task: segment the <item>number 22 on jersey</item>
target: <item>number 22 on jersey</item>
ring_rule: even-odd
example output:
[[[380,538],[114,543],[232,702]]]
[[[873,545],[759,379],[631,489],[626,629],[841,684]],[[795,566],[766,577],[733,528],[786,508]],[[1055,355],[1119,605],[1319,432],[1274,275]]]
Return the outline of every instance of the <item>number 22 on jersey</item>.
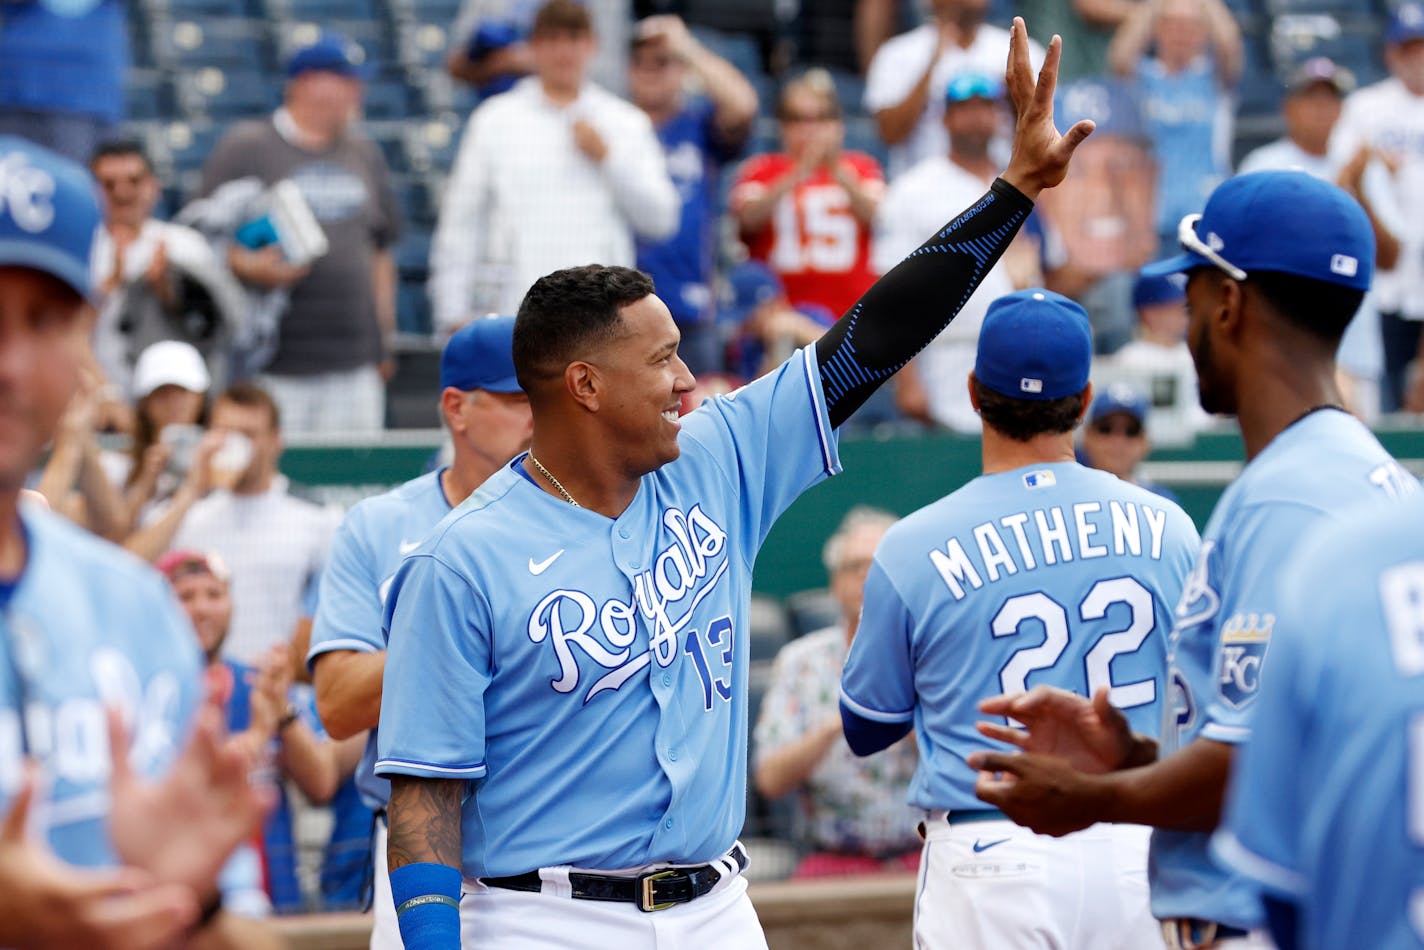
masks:
[[[1086,624],[1105,619],[1111,607],[1120,603],[1128,607],[1129,624],[1121,630],[1100,633],[1083,655],[1087,693],[1091,697],[1099,687],[1110,686],[1110,702],[1121,710],[1155,702],[1157,697],[1156,682],[1151,678],[1114,686],[1111,665],[1116,656],[1138,652],[1155,626],[1152,594],[1133,577],[1117,577],[1096,582],[1077,607],[1077,621]],[[1016,650],[1000,672],[1000,687],[1005,694],[1027,690],[1029,673],[1055,668],[1071,643],[1068,610],[1041,590],[1008,598],[990,623],[994,638],[1018,636],[1032,620],[1042,625],[1045,637],[1041,644]],[[1062,681],[1056,684],[1068,688]]]

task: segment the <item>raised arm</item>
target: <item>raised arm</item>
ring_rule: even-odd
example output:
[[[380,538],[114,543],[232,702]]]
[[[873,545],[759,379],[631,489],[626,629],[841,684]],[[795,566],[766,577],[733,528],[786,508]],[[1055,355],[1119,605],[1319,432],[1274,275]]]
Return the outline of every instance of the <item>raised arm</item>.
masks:
[[[758,110],[758,97],[755,89],[738,68],[700,43],[678,16],[671,14],[649,16],[639,23],[637,29],[643,36],[660,36],[670,52],[684,61],[700,82],[703,91],[713,107],[715,125],[719,143],[731,149],[739,149],[749,135]]]
[[[1018,117],[1009,167],[982,198],[922,244],[880,280],[815,344],[832,425],[840,425],[880,386],[945,328],[1014,238],[1040,192],[1062,181],[1074,150],[1094,130],[1093,122],[1084,120],[1060,136],[1053,122],[1053,102],[1062,39],[1054,36],[1036,83],[1030,66],[1027,31],[1022,18],[1014,18],[1006,80]]]
[[[1113,35],[1108,51],[1109,69],[1118,76],[1129,77],[1135,74],[1138,64],[1146,53],[1151,41],[1152,27],[1161,4],[1158,0],[1142,0],[1137,9],[1124,20]]]
[[[1073,9],[1087,22],[1100,28],[1115,29],[1138,8],[1139,3],[1134,0],[1072,0]]]
[[[1244,62],[1244,48],[1240,29],[1232,13],[1221,0],[1201,0],[1202,13],[1206,21],[1220,85],[1227,88],[1234,86],[1242,71]]]
[[[910,136],[924,111],[929,100],[931,83],[937,63],[948,47],[957,40],[957,32],[952,25],[941,24],[937,44],[934,52],[916,83],[899,102],[876,110],[874,116],[881,138],[889,145],[899,144]],[[881,56],[886,52],[882,47]]]

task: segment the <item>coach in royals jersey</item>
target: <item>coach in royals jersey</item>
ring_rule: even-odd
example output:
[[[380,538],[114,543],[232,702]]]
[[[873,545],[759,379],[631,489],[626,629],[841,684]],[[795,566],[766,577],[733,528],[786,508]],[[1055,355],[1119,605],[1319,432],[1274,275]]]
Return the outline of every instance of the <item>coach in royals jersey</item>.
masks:
[[[983,475],[892,527],[880,545],[867,578],[860,628],[843,673],[841,707],[846,737],[857,754],[871,754],[915,729],[919,760],[909,801],[926,812],[915,930],[917,948],[998,948],[1038,945],[1144,950],[1162,943],[1147,903],[1147,831],[1141,827],[1104,825],[1058,839],[1028,833],[977,801],[966,757],[986,744],[973,729],[981,697],[1047,683],[1119,707],[1138,730],[1155,735],[1166,690],[1163,669],[1171,612],[1196,552],[1198,533],[1186,514],[1169,500],[1075,461],[1073,434],[1091,401],[1092,336],[1086,311],[1067,298],[1044,290],[1025,290],[997,298],[986,311],[967,397],[981,417]]]
[[[364,804],[378,813],[373,851],[374,879],[372,950],[399,950],[401,944],[386,866],[386,830],[384,810],[390,793],[390,781],[373,773],[386,649],[381,616],[392,579],[401,562],[436,524],[506,462],[528,447],[532,426],[529,404],[515,377],[512,353],[513,317],[491,317],[474,321],[452,335],[442,351],[440,409],[453,446],[453,463],[353,506],[338,531],[323,576],[307,662],[312,669],[319,713],[330,736],[339,739],[371,730],[355,779]]]
[[[1199,555],[1184,585],[1168,647],[1168,682],[1161,743],[1131,730],[1124,718],[1067,692],[1043,689],[995,698],[980,707],[989,714],[1010,716],[1029,727],[1027,734],[998,730],[1028,751],[1016,754],[976,753],[968,761],[981,772],[977,786],[980,797],[1036,831],[1062,835],[1102,820],[1153,825],[1150,874],[1152,908],[1171,948],[1270,947],[1254,885],[1217,865],[1208,852],[1237,745],[1250,737],[1253,708],[1267,671],[1271,641],[1301,634],[1282,625],[1282,588],[1302,533],[1362,506],[1391,504],[1419,487],[1360,421],[1343,410],[1335,379],[1335,348],[1370,284],[1376,245],[1365,211],[1340,189],[1297,170],[1239,175],[1216,188],[1201,215],[1187,215],[1178,232],[1184,252],[1143,272],[1186,272],[1190,346],[1204,410],[1238,416],[1248,464],[1220,498],[1203,534]]]
[[[21,488],[38,463],[78,385],[86,348],[85,304],[90,294],[89,256],[99,217],[94,180],[79,166],[25,140],[0,136],[0,808],[8,814],[0,826],[0,946],[84,948],[261,948],[273,945],[262,924],[223,913],[216,877],[228,854],[256,829],[265,796],[248,784],[249,757],[222,737],[221,697],[205,693],[195,635],[158,572],[37,505],[20,505]]]
[[[1016,22],[1008,83],[1020,115],[1013,159],[987,192],[870,289],[826,335],[759,380],[679,418],[679,401],[695,382],[679,358],[677,326],[645,275],[625,268],[592,265],[554,272],[535,282],[520,307],[514,334],[514,364],[535,416],[531,450],[503,468],[443,521],[399,569],[385,609],[389,636],[376,771],[391,778],[389,863],[400,928],[407,948],[452,948],[459,943],[457,904],[463,887],[473,903],[480,947],[766,947],[741,871],[747,759],[748,620],[752,560],[775,519],[804,489],[839,470],[835,429],[944,325],[1014,236],[1039,192],[1061,180],[1074,147],[1092,130],[1086,122],[1061,137],[1052,124],[1052,94],[1060,45],[1056,41],[1035,87],[1022,20]]]

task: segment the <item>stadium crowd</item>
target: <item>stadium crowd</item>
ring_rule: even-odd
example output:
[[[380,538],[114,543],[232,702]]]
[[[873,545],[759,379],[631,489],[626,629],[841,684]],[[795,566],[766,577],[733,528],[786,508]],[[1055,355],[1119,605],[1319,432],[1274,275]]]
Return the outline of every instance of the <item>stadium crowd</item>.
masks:
[[[1339,185],[1366,211],[1378,249],[1376,281],[1338,350],[1338,381],[1351,410],[1367,421],[1424,408],[1424,6],[1320,0],[848,0],[789,3],[676,0],[168,0],[0,3],[0,134],[29,139],[87,166],[103,198],[88,271],[95,290],[81,384],[31,485],[54,511],[157,566],[181,600],[209,666],[229,682],[228,727],[258,748],[282,794],[257,839],[245,843],[224,869],[224,908],[250,916],[364,908],[372,880],[372,829],[382,804],[356,781],[371,724],[336,723],[307,657],[343,512],[307,499],[280,469],[285,441],[373,444],[412,421],[391,394],[416,392],[460,442],[469,430],[502,434],[446,450],[501,461],[528,446],[526,413],[494,370],[482,318],[513,312],[538,276],[591,261],[645,270],[681,330],[680,354],[698,380],[684,407],[762,376],[855,311],[859,297],[938,227],[979,198],[1007,165],[1014,120],[1003,76],[1012,15],[1026,16],[1037,67],[1054,32],[1064,36],[1057,124],[1093,119],[1097,128],[952,323],[849,421],[847,430],[883,437],[946,431],[978,438],[981,416],[965,385],[991,302],[1018,289],[1047,288],[1082,304],[1091,324],[1095,391],[1076,450],[1082,462],[1171,497],[1137,473],[1153,442],[1186,446],[1208,426],[1186,337],[1185,278],[1141,273],[1143,266],[1178,249],[1179,223],[1235,172],[1298,168]],[[753,667],[752,795],[770,874],[802,877],[913,871],[921,850],[906,797],[917,756],[909,739],[865,759],[851,755],[837,710],[840,671],[856,635],[866,570],[893,514],[856,507],[825,544],[826,593],[764,607],[789,643]],[[421,354],[445,356],[438,378]]]

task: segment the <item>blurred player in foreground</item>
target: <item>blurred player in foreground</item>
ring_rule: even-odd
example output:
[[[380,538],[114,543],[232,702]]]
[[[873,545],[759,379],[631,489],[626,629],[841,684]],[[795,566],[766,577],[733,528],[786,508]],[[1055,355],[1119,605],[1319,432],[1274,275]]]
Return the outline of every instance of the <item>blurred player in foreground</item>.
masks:
[[[1303,544],[1286,581],[1280,625],[1293,633],[1273,646],[1269,678],[1263,690],[1252,733],[1234,770],[1224,826],[1213,838],[1215,856],[1256,882],[1263,892],[1272,935],[1279,950],[1343,947],[1424,948],[1424,815],[1420,809],[1424,759],[1424,495],[1415,494],[1403,506],[1321,528]]]
[[[512,352],[513,316],[475,320],[449,337],[442,354],[440,408],[453,443],[453,463],[357,505],[349,511],[336,537],[322,581],[308,662],[312,669],[319,710],[329,735],[341,739],[371,730],[356,776],[363,802],[378,813],[373,851],[374,879],[372,950],[399,950],[401,943],[386,865],[386,808],[391,783],[373,772],[386,655],[381,616],[390,583],[400,563],[444,517],[508,460],[528,448],[532,425],[529,403],[515,378]]]
[[[222,912],[216,878],[227,855],[255,829],[267,796],[247,783],[248,757],[222,735],[221,695],[206,688],[192,631],[159,573],[35,505],[19,505],[21,487],[49,442],[77,385],[86,349],[83,310],[91,288],[87,262],[99,215],[92,178],[78,166],[24,140],[0,136],[0,649],[0,803],[9,813],[0,829],[0,945],[11,947],[252,947],[267,943],[248,923]]]
[[[973,774],[962,761],[983,742],[973,730],[980,698],[1043,682],[1089,697],[1098,689],[1141,731],[1155,734],[1161,716],[1166,632],[1198,543],[1197,531],[1181,508],[1147,491],[1075,461],[1073,434],[1091,402],[1092,333],[1086,312],[1070,299],[1039,289],[1001,296],[987,307],[967,394],[982,423],[983,475],[897,524],[878,547],[866,584],[861,630],[843,672],[841,710],[847,739],[860,755],[877,751],[915,728],[920,761],[909,799],[926,813],[914,939],[918,948],[997,948],[1041,945],[1141,950],[1162,944],[1147,903],[1147,829],[1131,825],[1091,827],[1060,840],[1026,833],[975,799]],[[1040,868],[1034,875],[1008,871],[1019,866]]]
[[[1209,833],[1216,827],[1235,748],[1250,736],[1252,713],[1272,635],[1297,636],[1279,618],[1287,603],[1279,588],[1302,532],[1362,503],[1389,504],[1418,486],[1361,422],[1341,409],[1334,371],[1335,348],[1369,285],[1375,253],[1371,226],[1362,209],[1341,190],[1301,172],[1265,172],[1232,178],[1216,189],[1201,216],[1188,215],[1179,230],[1183,253],[1146,270],[1188,273],[1189,343],[1197,369],[1203,409],[1237,416],[1249,463],[1219,501],[1204,533],[1198,559],[1186,579],[1169,643],[1167,699],[1160,747],[1105,705],[1046,687],[985,701],[983,712],[1010,716],[1029,727],[1025,734],[990,726],[989,734],[1017,742],[1026,754],[975,753],[979,797],[1038,832],[1061,835],[1103,820],[1153,825],[1150,872],[1152,908],[1171,947],[1268,947],[1259,901],[1251,884],[1218,866],[1208,854]]]
[[[741,874],[747,855],[735,839],[743,824],[747,757],[747,618],[753,557],[777,516],[806,488],[839,470],[835,429],[943,326],[1012,239],[1040,191],[1061,181],[1073,150],[1093,126],[1081,123],[1061,138],[1052,123],[1052,96],[1060,43],[1055,41],[1036,88],[1019,19],[1007,72],[1020,123],[1009,167],[984,196],[871,288],[827,334],[766,376],[679,419],[679,399],[695,382],[677,355],[677,327],[645,276],[629,269],[591,265],[545,275],[525,295],[515,327],[513,361],[536,420],[530,452],[493,475],[401,564],[386,607],[389,638],[376,772],[391,777],[389,862],[401,933],[409,950],[459,945],[459,893],[474,901],[480,947],[767,946]]]

